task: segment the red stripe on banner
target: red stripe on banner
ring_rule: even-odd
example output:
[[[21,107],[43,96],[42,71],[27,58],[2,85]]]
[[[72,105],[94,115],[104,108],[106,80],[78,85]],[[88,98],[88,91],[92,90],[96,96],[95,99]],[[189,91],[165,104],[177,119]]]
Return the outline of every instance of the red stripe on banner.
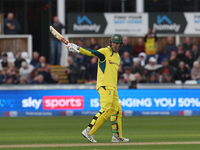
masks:
[[[182,116],[184,115],[184,112],[183,111],[179,111],[179,115]]]
[[[5,116],[8,117],[10,117],[10,112],[5,112]]]
[[[62,111],[61,114],[62,116],[66,116],[66,112],[64,111]]]

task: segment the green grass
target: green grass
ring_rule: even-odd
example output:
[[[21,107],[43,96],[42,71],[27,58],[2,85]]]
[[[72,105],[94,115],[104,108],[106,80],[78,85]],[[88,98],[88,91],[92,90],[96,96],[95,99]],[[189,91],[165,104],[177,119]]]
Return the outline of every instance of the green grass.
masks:
[[[163,145],[147,145],[141,146],[142,145],[138,146],[106,146],[98,146],[84,147],[54,147],[44,148],[40,148],[38,149],[41,150],[47,150],[45,149],[52,150],[80,150],[80,149],[81,148],[81,150],[197,150],[200,149],[200,145]],[[38,148],[7,148],[4,150],[37,150]]]
[[[90,122],[93,116],[83,116],[79,117],[29,117],[7,118],[0,118],[0,145],[30,144],[55,144],[78,143],[89,143],[86,139],[81,136],[81,132]],[[198,116],[184,117],[186,116],[171,116],[151,117],[140,116],[136,117],[123,117],[123,136],[129,138],[131,142],[162,142],[187,141],[200,141],[200,120]],[[67,149],[80,149],[82,150],[87,149],[116,149],[153,150],[162,149],[166,150],[170,149],[171,150],[200,149],[200,145],[144,145],[146,146],[138,145],[130,146],[102,146],[80,147],[68,147]],[[95,134],[94,138],[100,143],[109,143],[111,140],[111,126],[109,121],[106,121]],[[55,148],[6,148],[6,150],[11,149],[23,149],[21,150],[29,149],[33,150],[40,149],[40,150],[47,149],[49,150],[54,149],[66,149],[66,148],[59,147]]]

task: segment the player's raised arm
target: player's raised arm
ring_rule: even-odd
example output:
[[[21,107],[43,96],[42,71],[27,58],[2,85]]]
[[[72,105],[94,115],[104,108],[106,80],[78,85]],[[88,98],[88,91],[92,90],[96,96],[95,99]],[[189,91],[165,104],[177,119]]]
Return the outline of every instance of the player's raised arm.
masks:
[[[105,58],[104,54],[97,50],[90,50],[80,47],[77,45],[73,43],[70,43],[66,46],[67,48],[70,52],[80,53],[84,55],[91,56],[95,56],[99,58],[101,60],[99,61],[104,61],[105,59]]]

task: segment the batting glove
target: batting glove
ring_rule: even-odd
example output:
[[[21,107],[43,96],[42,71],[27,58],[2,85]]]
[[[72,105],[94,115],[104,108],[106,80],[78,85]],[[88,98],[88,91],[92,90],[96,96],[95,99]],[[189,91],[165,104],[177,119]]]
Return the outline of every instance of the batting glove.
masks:
[[[68,45],[66,45],[67,50],[69,50],[69,52],[78,53],[80,53],[79,49],[78,51],[79,47],[79,46],[73,43],[68,43]]]

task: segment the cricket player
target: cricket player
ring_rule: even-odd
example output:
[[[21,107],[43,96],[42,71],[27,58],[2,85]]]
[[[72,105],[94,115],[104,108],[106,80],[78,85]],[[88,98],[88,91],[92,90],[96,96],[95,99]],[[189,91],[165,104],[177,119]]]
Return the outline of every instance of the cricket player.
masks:
[[[90,50],[80,47],[76,44],[70,43],[67,45],[67,49],[71,52],[81,53],[81,54],[89,56],[94,56],[98,57],[98,65],[97,80],[97,84],[96,88],[98,92],[100,95],[100,102],[101,108],[99,112],[93,117],[93,119],[86,129],[82,132],[82,135],[89,140],[89,142],[95,143],[97,142],[92,136],[105,121],[110,117],[110,119],[112,127],[113,136],[112,137],[112,142],[127,142],[130,140],[129,139],[122,137],[122,108],[120,104],[119,103],[119,99],[117,89],[118,74],[118,70],[120,62],[120,57],[118,53],[119,49],[121,48],[123,43],[123,39],[121,35],[119,34],[115,34],[111,37],[110,42],[110,46],[96,50]]]

